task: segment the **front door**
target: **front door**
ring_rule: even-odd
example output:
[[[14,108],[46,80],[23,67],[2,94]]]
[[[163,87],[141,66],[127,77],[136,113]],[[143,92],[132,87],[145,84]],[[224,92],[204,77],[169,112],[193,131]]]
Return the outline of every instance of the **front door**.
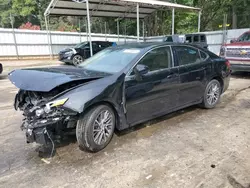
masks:
[[[201,57],[199,49],[187,46],[174,46],[173,48],[178,61],[177,62],[177,66],[179,67],[180,83],[180,96],[178,106],[184,106],[201,100],[204,93],[204,86],[206,70],[207,66],[205,62],[207,57],[203,58]]]
[[[178,87],[179,81],[178,68],[172,67],[173,63],[171,50],[169,46],[165,46],[154,49],[148,52],[138,63],[145,65],[149,67],[149,72],[143,75],[141,80],[137,80],[133,72],[125,78],[125,95],[126,99],[127,119],[130,124],[134,124],[140,122],[151,119],[154,117],[164,113],[176,107],[178,98]]]

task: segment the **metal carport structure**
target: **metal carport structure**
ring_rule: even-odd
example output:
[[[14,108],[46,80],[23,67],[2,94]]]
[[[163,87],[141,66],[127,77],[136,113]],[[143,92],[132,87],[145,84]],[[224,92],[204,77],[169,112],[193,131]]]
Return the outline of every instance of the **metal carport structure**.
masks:
[[[140,23],[140,19],[144,19],[150,15],[155,11],[159,9],[162,9],[166,7],[172,9],[172,34],[174,34],[174,16],[175,8],[189,10],[198,12],[198,32],[200,31],[200,27],[201,9],[199,8],[192,7],[164,1],[154,0],[51,0],[51,1],[44,14],[45,18],[46,28],[48,32],[47,16],[51,15],[58,16],[80,16],[78,17],[86,16],[87,18],[88,31],[87,31],[90,44],[90,52],[92,57],[93,51],[92,52],[91,34],[91,30],[90,17],[112,17],[117,19],[117,23],[118,35],[119,33],[119,20],[127,18],[137,19],[137,40],[139,43],[140,33],[139,25]],[[50,40],[48,34],[48,42]]]

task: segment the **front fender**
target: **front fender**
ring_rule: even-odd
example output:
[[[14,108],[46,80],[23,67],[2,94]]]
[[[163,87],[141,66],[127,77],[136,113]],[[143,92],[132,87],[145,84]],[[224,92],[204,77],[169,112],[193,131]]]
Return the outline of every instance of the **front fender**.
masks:
[[[117,113],[118,119],[117,126],[115,127],[119,130],[122,130],[128,128],[129,124],[127,123],[126,116],[124,111],[125,103],[123,100],[123,89],[125,74],[120,75],[122,76],[116,77],[110,77],[106,79],[101,79],[98,83],[98,81],[93,82],[93,84],[87,84],[72,90],[68,92],[61,96],[59,97],[62,98],[68,98],[68,100],[64,105],[64,107],[68,108],[75,111],[79,113],[84,113],[85,110],[90,107],[96,104],[106,102],[112,105]]]
[[[68,98],[68,100],[64,105],[64,107],[71,109],[79,113],[82,113],[85,109],[94,104],[99,102],[110,101],[112,104],[121,105],[122,101],[122,96],[123,86],[125,74],[123,74],[118,77],[116,76],[112,76],[98,80],[97,80],[93,82],[76,88],[60,96],[58,99],[67,98]]]

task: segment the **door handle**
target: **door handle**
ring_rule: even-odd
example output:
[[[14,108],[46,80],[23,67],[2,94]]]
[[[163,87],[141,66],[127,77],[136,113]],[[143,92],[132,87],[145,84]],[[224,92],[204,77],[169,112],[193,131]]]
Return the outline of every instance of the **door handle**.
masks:
[[[167,76],[168,79],[173,78],[178,76],[178,75],[174,73],[169,73],[171,74]]]

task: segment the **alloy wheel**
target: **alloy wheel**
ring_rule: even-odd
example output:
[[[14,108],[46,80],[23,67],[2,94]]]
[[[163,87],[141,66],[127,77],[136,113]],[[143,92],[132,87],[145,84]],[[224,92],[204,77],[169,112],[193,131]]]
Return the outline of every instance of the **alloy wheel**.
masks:
[[[213,105],[216,104],[220,96],[220,88],[218,84],[216,83],[212,83],[209,88],[207,94],[207,102],[209,105]]]
[[[113,129],[115,122],[115,118],[112,113],[109,112],[109,110],[103,110],[105,111],[101,111],[95,120],[93,128],[93,134],[94,142],[98,145],[102,145],[106,143],[112,135],[113,133]]]
[[[83,57],[79,55],[75,55],[77,56],[74,56],[73,60],[73,64],[76,65],[78,65],[82,63],[83,61]]]

